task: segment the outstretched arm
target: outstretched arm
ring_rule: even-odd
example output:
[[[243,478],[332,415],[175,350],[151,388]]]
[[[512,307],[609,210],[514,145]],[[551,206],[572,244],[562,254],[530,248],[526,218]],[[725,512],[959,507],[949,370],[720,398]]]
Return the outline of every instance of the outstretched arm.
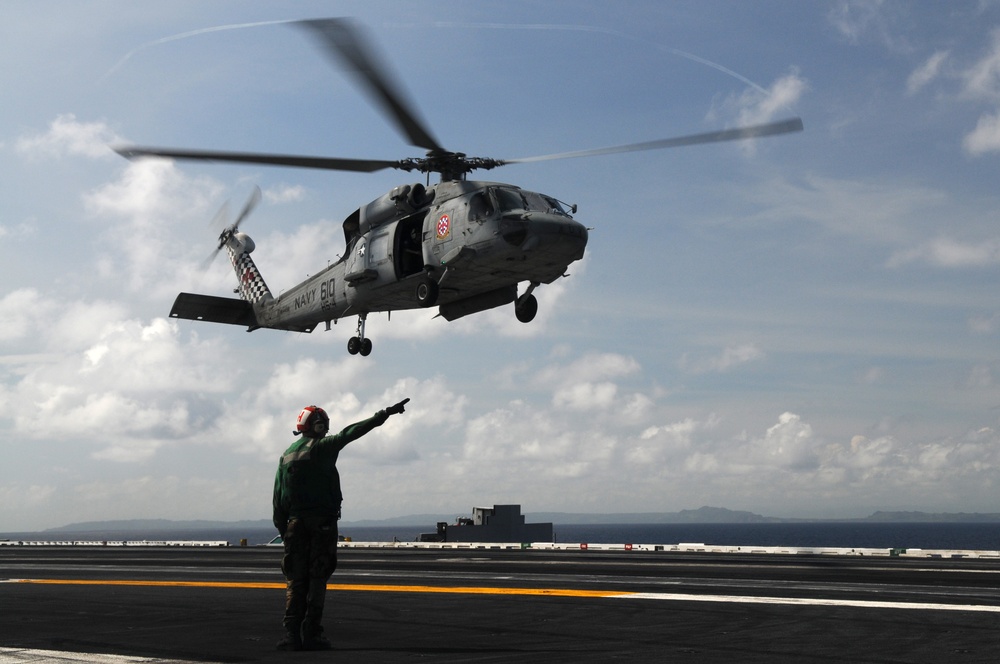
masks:
[[[360,438],[384,423],[390,415],[404,413],[405,405],[411,399],[405,399],[385,409],[379,411],[373,416],[365,420],[351,424],[336,434],[327,438],[322,442],[331,441],[341,449],[351,442]]]

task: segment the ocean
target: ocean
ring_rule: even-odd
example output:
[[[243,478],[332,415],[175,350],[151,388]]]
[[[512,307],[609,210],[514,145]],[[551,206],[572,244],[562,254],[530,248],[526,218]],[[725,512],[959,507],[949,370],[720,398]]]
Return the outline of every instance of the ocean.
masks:
[[[807,523],[717,524],[640,524],[554,525],[556,542],[602,544],[663,544],[698,543],[716,545],[863,548],[934,549],[1000,551],[1000,523],[930,523],[813,522]],[[0,533],[0,539],[40,541],[123,541],[201,540],[224,541],[237,546],[243,538],[250,545],[266,544],[277,534],[272,528],[220,528],[208,530],[153,529],[146,531]],[[421,533],[435,531],[433,526],[354,527],[341,525],[341,534],[355,541],[407,542],[416,540]]]

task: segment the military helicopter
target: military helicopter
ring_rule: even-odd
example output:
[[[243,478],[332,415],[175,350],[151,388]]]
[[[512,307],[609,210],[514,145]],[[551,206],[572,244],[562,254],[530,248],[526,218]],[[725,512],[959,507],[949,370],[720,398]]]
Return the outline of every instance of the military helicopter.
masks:
[[[261,197],[257,189],[234,222],[222,231],[212,258],[225,247],[238,279],[239,299],[187,293],[177,295],[170,317],[246,326],[249,331],[265,328],[309,333],[322,323],[326,329],[343,317],[358,316],[357,333],[348,341],[348,353],[368,356],[373,344],[364,331],[369,313],[433,307],[448,321],[512,303],[518,321],[531,322],[538,310],[533,290],[567,275],[567,266],[583,257],[589,230],[572,216],[578,210],[552,196],[504,183],[468,180],[469,173],[513,164],[666,148],[768,136],[803,130],[800,118],[771,123],[612,147],[515,159],[471,157],[444,149],[413,110],[401,88],[376,58],[360,28],[347,18],[296,21],[339,61],[413,145],[426,149],[426,156],[395,161],[125,146],[113,148],[125,158],[158,157],[186,160],[230,162],[360,172],[394,169],[426,173],[427,183],[403,184],[349,214],[343,223],[346,247],[341,259],[276,297],[271,293],[250,255],[256,245],[239,227]],[[440,182],[430,185],[431,173],[439,174]]]

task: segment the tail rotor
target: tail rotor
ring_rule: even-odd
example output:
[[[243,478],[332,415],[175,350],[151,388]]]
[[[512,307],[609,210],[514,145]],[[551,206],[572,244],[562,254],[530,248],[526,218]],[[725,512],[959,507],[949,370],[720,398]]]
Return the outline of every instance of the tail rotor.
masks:
[[[220,251],[226,246],[229,241],[238,231],[240,225],[250,214],[259,202],[261,198],[261,191],[259,186],[255,186],[253,191],[242,209],[232,224],[228,225],[228,218],[229,202],[224,203],[212,220],[212,226],[216,228],[220,226],[224,227],[218,238],[218,247],[202,262],[202,271],[207,270],[211,265]]]

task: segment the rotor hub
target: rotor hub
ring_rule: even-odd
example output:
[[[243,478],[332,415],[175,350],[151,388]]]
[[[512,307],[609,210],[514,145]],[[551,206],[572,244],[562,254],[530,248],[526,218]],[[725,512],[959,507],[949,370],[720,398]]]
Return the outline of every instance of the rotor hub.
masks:
[[[497,159],[476,157],[468,157],[465,153],[442,150],[430,150],[424,158],[410,158],[399,161],[397,167],[401,170],[440,174],[442,181],[450,181],[463,179],[467,174],[477,170],[487,170],[501,166],[506,162]]]

